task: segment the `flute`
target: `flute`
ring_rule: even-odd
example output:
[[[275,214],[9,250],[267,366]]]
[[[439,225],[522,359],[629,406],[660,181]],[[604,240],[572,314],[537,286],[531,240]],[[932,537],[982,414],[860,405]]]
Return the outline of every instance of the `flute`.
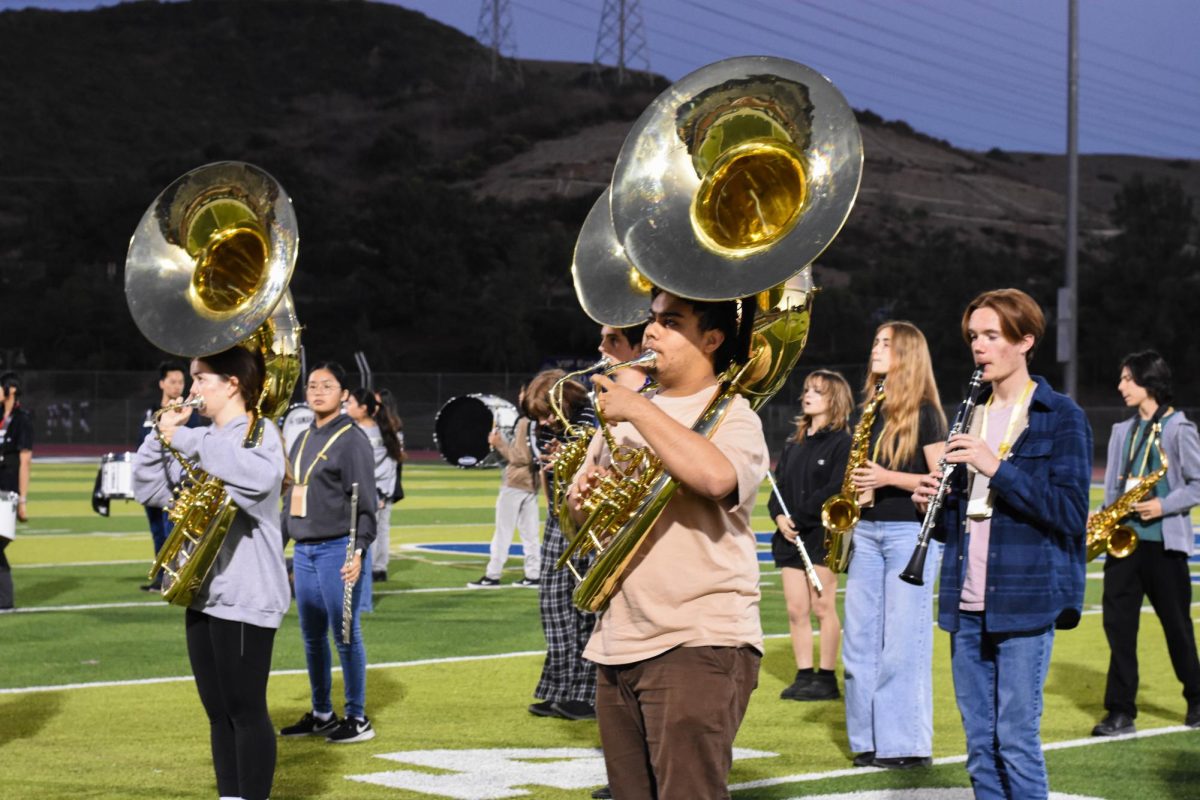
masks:
[[[797,548],[804,564],[804,569],[809,581],[820,597],[822,595],[823,587],[820,580],[816,574],[809,556],[798,533],[794,543]],[[772,473],[768,471],[767,475],[772,487],[775,496],[785,516],[791,517]]]
[[[359,491],[359,483],[353,482],[351,493],[351,513],[348,544],[346,553],[345,566],[350,566],[353,562],[357,523],[357,510]],[[342,626],[342,638],[344,644],[349,644],[351,638],[353,589],[357,580],[352,582],[348,581],[344,584]]]

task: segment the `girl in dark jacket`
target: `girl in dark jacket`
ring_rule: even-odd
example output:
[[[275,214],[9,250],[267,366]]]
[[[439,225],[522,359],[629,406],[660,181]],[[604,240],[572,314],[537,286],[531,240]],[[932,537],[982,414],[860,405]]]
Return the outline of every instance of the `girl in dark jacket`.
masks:
[[[850,450],[849,418],[853,405],[852,391],[842,374],[819,369],[806,376],[801,397],[801,414],[795,419],[796,431],[785,445],[776,468],[779,487],[791,516],[785,514],[777,496],[771,495],[769,510],[778,528],[772,539],[772,552],[776,566],[780,568],[797,671],[795,681],[781,693],[781,698],[801,701],[838,699],[839,694],[834,673],[842,628],[836,609],[837,574],[824,565],[826,552],[820,515],[823,502],[840,490]],[[824,590],[821,595],[809,584],[797,544],[798,538],[807,552]],[[814,672],[811,614],[817,615],[820,633],[819,668]]]

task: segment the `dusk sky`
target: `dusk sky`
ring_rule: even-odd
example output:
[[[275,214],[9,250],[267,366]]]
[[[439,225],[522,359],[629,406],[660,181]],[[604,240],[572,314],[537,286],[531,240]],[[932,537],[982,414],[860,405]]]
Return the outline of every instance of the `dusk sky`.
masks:
[[[887,119],[903,119],[919,130],[965,148],[1064,152],[1066,139],[1066,0],[737,0],[640,0],[644,48],[640,51],[650,69],[674,80],[705,64],[734,55],[767,54],[795,59],[826,74],[856,108],[869,108]],[[1120,153],[1200,159],[1200,3],[1195,0],[1080,0],[1080,148],[1085,153]],[[595,53],[603,0],[493,0],[509,8],[516,55],[522,58],[591,62]],[[491,0],[394,0],[475,37],[482,7]],[[0,0],[0,10],[34,6],[71,10],[110,4],[87,0]]]

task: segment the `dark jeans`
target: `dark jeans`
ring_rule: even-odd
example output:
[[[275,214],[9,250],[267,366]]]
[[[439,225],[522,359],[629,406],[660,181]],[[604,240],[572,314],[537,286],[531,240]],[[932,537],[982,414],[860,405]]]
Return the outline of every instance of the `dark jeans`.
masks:
[[[198,691],[210,724],[211,747],[219,795],[250,800],[265,800],[269,797],[276,761],[275,730],[268,714],[266,694],[275,630],[216,618],[188,608],[186,615],[186,636],[189,655]]]
[[[0,609],[12,608],[14,604],[14,591],[12,578],[11,567],[4,552],[11,540],[0,536]]]
[[[727,783],[732,761],[732,744],[757,681],[761,655],[751,647],[702,647],[677,647],[653,658],[619,667],[599,665],[596,706],[609,783],[613,796],[622,800],[676,799],[701,800],[723,800],[729,797]]]
[[[1174,672],[1183,687],[1183,695],[1189,706],[1200,703],[1200,666],[1190,612],[1192,591],[1187,554],[1165,550],[1162,542],[1142,541],[1132,554],[1122,559],[1107,557],[1104,568],[1103,622],[1111,653],[1104,704],[1107,711],[1124,713],[1136,718],[1136,697],[1139,681],[1137,651],[1137,640],[1143,597],[1148,597],[1162,626]]]
[[[154,549],[155,557],[160,553],[172,529],[172,524],[165,509],[157,507],[144,506],[149,523]],[[157,585],[161,583],[161,570],[152,580]]]

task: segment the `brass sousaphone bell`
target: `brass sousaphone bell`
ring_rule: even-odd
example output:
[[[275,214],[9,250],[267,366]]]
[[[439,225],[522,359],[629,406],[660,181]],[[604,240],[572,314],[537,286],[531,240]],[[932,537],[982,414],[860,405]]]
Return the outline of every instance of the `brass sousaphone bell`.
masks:
[[[276,420],[283,414],[300,373],[299,326],[288,288],[298,249],[297,222],[290,198],[274,178],[256,166],[241,162],[217,162],[190,171],[169,185],[146,210],[131,240],[126,262],[125,285],[127,302],[138,329],[159,349],[184,357],[204,357],[238,345],[262,353],[265,365],[264,384],[243,446],[254,447],[262,442],[264,420]],[[184,467],[185,478],[168,513],[175,526],[150,573],[151,578],[163,568],[163,599],[186,607],[203,584],[236,513],[222,482],[172,450]]]
[[[572,271],[581,306],[597,322],[621,327],[647,318],[651,284],[681,297],[703,301],[754,300],[757,309],[749,358],[720,375],[722,389],[692,429],[711,436],[735,395],[742,394],[756,411],[784,385],[806,342],[813,294],[809,266],[841,230],[856,198],[862,172],[863,148],[854,113],[839,91],[821,74],[787,59],[757,56],[728,59],[697,70],[665,90],[636,121],[617,159],[611,190],[597,202],[581,231]],[[558,564],[593,548],[601,553],[574,593],[576,606],[593,611],[605,607],[640,543],[677,487],[671,477],[652,464],[651,468],[632,470],[588,499],[589,517]],[[624,458],[627,463],[646,464],[641,456]]]

